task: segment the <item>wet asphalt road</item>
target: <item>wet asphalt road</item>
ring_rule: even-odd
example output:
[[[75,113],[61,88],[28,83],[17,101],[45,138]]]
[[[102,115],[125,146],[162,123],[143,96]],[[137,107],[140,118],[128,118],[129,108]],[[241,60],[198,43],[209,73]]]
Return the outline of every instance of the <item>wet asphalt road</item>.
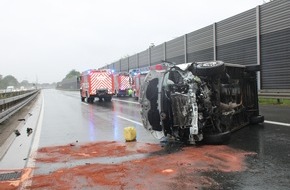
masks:
[[[96,99],[93,105],[85,102],[81,102],[80,97],[78,92],[72,92],[52,90],[43,90],[44,102],[43,104],[44,108],[44,114],[39,146],[42,147],[60,145],[77,142],[113,141],[124,141],[123,130],[126,127],[131,126],[135,127],[138,135],[137,138],[139,142],[157,142],[142,126],[140,118],[138,102],[123,102],[125,99],[121,101],[114,100],[111,102],[100,102]]]
[[[262,125],[254,125],[243,128],[233,133],[229,145],[216,148],[222,152],[215,154],[215,147],[210,146],[192,147],[181,151],[184,147],[178,143],[174,144],[165,144],[162,152],[159,157],[167,159],[167,156],[173,156],[159,165],[172,161],[174,155],[179,163],[177,154],[181,152],[185,154],[191,151],[190,155],[199,152],[193,162],[186,166],[188,160],[180,158],[181,165],[176,168],[183,168],[187,176],[183,174],[179,176],[174,184],[169,188],[160,187],[159,189],[242,189],[240,190],[248,189],[290,189],[290,127],[281,125],[271,124],[266,122]],[[151,136],[142,126],[139,112],[140,108],[138,102],[131,98],[125,98],[113,99],[112,102],[98,102],[97,100],[92,104],[81,102],[78,92],[60,91],[47,89],[42,91],[43,105],[43,117],[41,117],[41,131],[39,131],[39,139],[38,148],[42,148],[51,147],[46,149],[49,159],[55,155],[54,148],[58,146],[58,157],[65,157],[65,160],[57,162],[35,162],[35,168],[34,175],[46,175],[43,181],[47,181],[51,180],[49,177],[54,175],[53,171],[64,172],[59,168],[71,168],[75,171],[75,167],[86,165],[88,161],[95,162],[120,162],[119,158],[114,158],[110,155],[99,159],[97,154],[90,157],[91,150],[87,153],[80,149],[78,144],[99,143],[97,146],[102,146],[104,141],[125,142],[123,132],[125,127],[132,126],[136,128],[137,134],[137,143],[149,143],[161,145],[159,141]],[[277,106],[260,106],[260,113],[265,116],[265,120],[286,123],[290,124],[290,108]],[[63,149],[74,148],[74,151],[81,151],[77,153],[89,158],[81,160],[69,159],[75,155],[65,155]],[[46,187],[43,182],[37,182],[38,177],[31,189],[71,189],[69,188],[62,188]],[[123,157],[119,157],[128,160],[133,159],[133,165],[136,159],[142,159],[145,155],[139,154]],[[239,151],[247,155],[245,161],[237,161]],[[196,166],[199,173],[191,172],[194,168],[187,170],[195,162],[199,163]],[[134,189],[136,188],[116,187],[107,189]],[[230,169],[240,167],[237,165],[245,165],[244,169]],[[149,165],[149,169],[157,168],[158,162],[157,165]],[[199,166],[205,166],[209,169],[198,169]],[[90,188],[83,188],[84,189],[99,189],[94,187]],[[214,162],[208,164],[208,160],[213,160]],[[103,151],[107,148],[98,147]],[[202,185],[193,184],[197,181]],[[109,149],[116,151],[113,146]],[[138,189],[151,189],[146,187]],[[140,176],[143,177],[142,170]],[[98,149],[94,147],[93,151]],[[134,174],[130,178],[134,178]]]
[[[246,127],[233,134],[229,146],[233,148],[255,153],[255,154],[247,157],[246,162],[249,169],[242,172],[234,173],[209,173],[208,175],[220,182],[222,184],[223,189],[285,189],[290,189],[290,128],[288,127],[268,124],[257,125]]]
[[[124,141],[123,132],[123,128],[129,126],[134,126],[137,130],[137,138],[139,142],[143,142],[158,143],[159,141],[155,139],[146,131],[142,128],[139,113],[139,105],[132,99],[127,99],[123,98],[114,100],[110,103],[96,101],[92,104],[81,103],[78,92],[65,92],[53,90],[43,90],[45,108],[42,131],[40,139],[40,147],[59,145],[75,142],[89,142],[108,140]],[[220,172],[212,172],[204,173],[215,180],[220,184],[219,188],[226,189],[290,189],[290,127],[264,123],[263,125],[248,126],[234,133],[229,146],[234,148],[256,153],[248,157],[246,161],[248,169],[242,172],[232,172],[228,173]],[[290,123],[290,107],[260,106],[261,114],[265,115],[265,120]],[[132,101],[131,103],[124,101]]]

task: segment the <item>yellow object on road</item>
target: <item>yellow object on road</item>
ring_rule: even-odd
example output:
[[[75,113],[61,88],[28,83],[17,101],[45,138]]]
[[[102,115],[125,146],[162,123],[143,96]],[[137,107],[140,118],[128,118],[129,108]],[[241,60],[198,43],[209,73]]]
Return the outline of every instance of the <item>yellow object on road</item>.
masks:
[[[135,141],[136,139],[136,129],[133,127],[128,127],[124,128],[124,135],[125,139],[127,142],[130,141]]]

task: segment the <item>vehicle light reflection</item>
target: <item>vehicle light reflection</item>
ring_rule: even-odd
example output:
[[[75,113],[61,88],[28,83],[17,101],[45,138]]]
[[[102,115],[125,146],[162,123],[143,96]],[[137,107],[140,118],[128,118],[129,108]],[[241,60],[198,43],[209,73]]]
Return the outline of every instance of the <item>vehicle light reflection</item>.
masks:
[[[118,121],[117,115],[115,114],[114,113],[113,121],[114,135],[114,140],[118,140],[119,139],[120,131],[120,127]]]
[[[89,137],[90,141],[96,141],[96,136],[95,132],[96,134],[95,126],[93,121],[95,120],[93,106],[90,106],[89,109]]]

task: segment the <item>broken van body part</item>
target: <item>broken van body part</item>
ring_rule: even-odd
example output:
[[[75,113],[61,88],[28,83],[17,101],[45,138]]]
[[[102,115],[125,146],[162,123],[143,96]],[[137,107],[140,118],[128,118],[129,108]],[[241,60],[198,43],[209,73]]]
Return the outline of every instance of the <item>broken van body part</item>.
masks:
[[[259,114],[257,86],[257,79],[256,72],[260,71],[260,67],[256,65],[242,65],[226,63],[219,61],[209,61],[207,62],[196,62],[177,65],[170,65],[159,70],[150,70],[146,76],[140,92],[141,116],[144,127],[153,134],[158,133],[159,138],[162,131],[164,137],[169,136],[181,141],[192,144],[200,141],[217,144],[223,143],[229,140],[231,132],[252,123],[263,123],[264,117]]]

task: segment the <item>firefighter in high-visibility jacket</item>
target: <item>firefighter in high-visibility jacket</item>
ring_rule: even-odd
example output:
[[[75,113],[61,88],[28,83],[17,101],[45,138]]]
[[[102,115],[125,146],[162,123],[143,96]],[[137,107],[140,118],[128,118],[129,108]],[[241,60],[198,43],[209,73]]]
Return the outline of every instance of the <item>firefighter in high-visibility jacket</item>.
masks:
[[[131,88],[129,89],[128,90],[128,96],[131,97],[132,97],[133,91]]]

